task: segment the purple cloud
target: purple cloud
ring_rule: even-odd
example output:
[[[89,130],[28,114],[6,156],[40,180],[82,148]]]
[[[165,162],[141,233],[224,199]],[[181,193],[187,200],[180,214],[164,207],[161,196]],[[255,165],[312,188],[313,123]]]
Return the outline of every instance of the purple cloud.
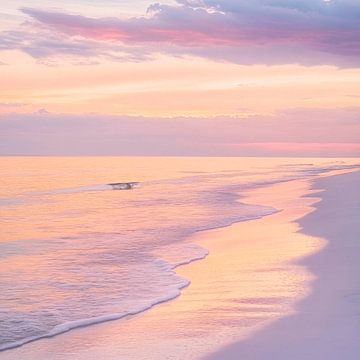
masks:
[[[0,43],[0,50],[20,50],[34,58],[45,63],[50,63],[57,60],[59,56],[77,64],[88,64],[97,63],[97,58],[104,58],[116,61],[137,61],[148,60],[150,56],[143,48],[135,47],[128,47],[121,44],[116,44],[90,39],[65,36],[49,29],[43,28],[37,28],[32,25],[26,23],[20,29],[1,32]]]
[[[227,156],[256,155],[294,155],[287,150],[295,147],[300,155],[356,156],[360,154],[360,130],[359,107],[327,110],[315,109],[303,109],[289,110],[272,117],[251,116],[247,118],[219,117],[207,119],[182,117],[172,118],[157,118],[114,116],[95,114],[71,115],[40,112],[29,114],[4,114],[0,116],[0,154],[6,154],[95,155],[223,155]],[[300,152],[303,148],[307,152]]]
[[[335,64],[342,66],[358,66],[360,57],[360,3],[356,0],[334,0],[330,1],[318,0],[255,0],[251,1],[239,0],[177,0],[177,5],[154,4],[149,7],[147,16],[127,18],[95,18],[23,7],[23,12],[32,18],[35,26],[51,32],[71,42],[66,51],[91,55],[91,41],[110,47],[124,46],[128,52],[136,51],[130,47],[136,46],[138,52],[140,47],[145,53],[160,52],[176,55],[192,55],[247,64],[259,63],[272,64],[276,63]],[[33,50],[25,49],[28,53],[35,52],[37,56],[46,56],[50,53],[64,51],[64,45],[44,42],[40,43],[34,41]],[[92,51],[96,53],[102,50],[95,46]],[[80,47],[86,47],[83,52]],[[40,48],[44,51],[42,55]]]

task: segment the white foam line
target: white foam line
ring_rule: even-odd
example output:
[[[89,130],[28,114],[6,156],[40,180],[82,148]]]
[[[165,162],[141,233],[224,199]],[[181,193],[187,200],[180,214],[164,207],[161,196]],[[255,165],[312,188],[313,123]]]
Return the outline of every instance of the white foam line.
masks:
[[[37,340],[55,337],[56,336],[78,328],[85,327],[92,325],[120,319],[138,314],[150,309],[157,305],[174,299],[180,295],[182,289],[190,285],[190,281],[186,279],[182,279],[185,281],[176,289],[174,289],[172,293],[152,301],[148,305],[144,305],[128,312],[116,313],[72,321],[57,325],[47,333],[42,335],[25,338],[11,343],[0,345],[0,351],[4,351],[16,348]],[[196,261],[204,259],[209,253],[207,250],[204,255],[172,265],[170,268],[172,270],[179,266],[189,264]]]
[[[128,312],[109,314],[96,317],[83,319],[72,321],[57,325],[47,333],[42,335],[25,338],[11,343],[0,345],[0,352],[16,348],[37,340],[49,338],[65,333],[74,329],[88,326],[114,320],[119,320],[125,317],[138,314],[150,309],[155,306],[174,299],[180,295],[182,289],[190,285],[191,281],[183,278],[184,283],[179,285],[177,289],[176,289],[170,294],[152,301],[148,304]],[[196,231],[199,232],[222,228],[230,226],[234,223],[258,219],[275,213],[282,210],[278,210],[273,208],[269,211],[257,216],[248,217],[217,226]],[[175,273],[175,269],[180,266],[187,265],[193,262],[201,260],[207,257],[210,252],[204,248],[204,254],[193,258],[189,260],[184,260],[172,265],[161,259],[158,261],[164,261],[164,263],[168,264],[168,269]]]
[[[111,314],[68,322],[56,326],[49,332],[42,335],[30,337],[6,344],[0,345],[0,351],[10,350],[40,339],[50,338],[67,332],[74,329],[84,327],[109,321],[118,320],[128,316],[136,315],[150,309],[155,306],[162,303],[167,302],[177,297],[181,294],[181,289],[187,287],[192,282],[184,279],[186,282],[175,289],[173,293],[153,301],[148,304],[131,311],[124,313],[117,313]],[[260,215],[234,221],[224,225],[216,226],[212,228],[203,229],[198,231],[204,231],[231,226],[233,223],[258,219],[275,213],[282,210],[272,209],[272,210]],[[189,260],[185,260],[174,265],[170,265],[170,269],[173,270],[180,266],[189,264],[195,261],[204,259],[209,253],[208,251],[203,255]],[[280,182],[296,180],[302,177],[301,176],[297,178],[284,179],[268,183],[257,184],[255,185],[265,186]],[[356,167],[359,165],[355,165],[352,167]],[[90,190],[88,186],[86,190]],[[83,190],[86,187],[82,187]],[[91,189],[95,189],[92,186]]]

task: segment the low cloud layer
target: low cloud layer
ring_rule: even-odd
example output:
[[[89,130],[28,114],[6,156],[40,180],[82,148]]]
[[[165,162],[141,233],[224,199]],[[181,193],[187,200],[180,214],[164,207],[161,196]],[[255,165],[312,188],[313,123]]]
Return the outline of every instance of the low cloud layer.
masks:
[[[191,155],[216,156],[274,155],[293,156],[360,156],[360,121],[358,107],[335,110],[300,109],[283,112],[273,117],[254,116],[247,118],[219,117],[207,119],[203,118],[158,118],[107,116],[92,114],[76,115],[54,114],[43,111],[31,114],[21,114],[15,113],[0,116],[0,154],[45,155]]]
[[[271,64],[300,63],[308,65],[321,64],[332,64],[357,67],[360,62],[360,2],[356,0],[251,0],[177,0],[177,5],[165,5],[157,3],[149,7],[146,16],[127,18],[114,17],[102,18],[92,18],[80,15],[23,7],[22,11],[29,19],[25,26],[32,29],[31,38],[24,30],[6,32],[0,41],[0,49],[17,48],[37,58],[48,57],[57,54],[77,55],[81,57],[112,56],[116,53],[122,53],[118,60],[143,60],[151,54],[162,53],[178,56],[189,55],[244,64]],[[44,33],[50,34],[44,40]]]

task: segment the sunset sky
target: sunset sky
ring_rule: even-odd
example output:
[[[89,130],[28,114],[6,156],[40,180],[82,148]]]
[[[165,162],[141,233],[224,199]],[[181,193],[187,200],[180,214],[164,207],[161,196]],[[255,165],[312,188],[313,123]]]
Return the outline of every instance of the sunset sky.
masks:
[[[360,156],[360,0],[161,0],[157,3],[143,0],[61,0],[2,0],[0,14],[0,154],[101,155],[214,155]]]

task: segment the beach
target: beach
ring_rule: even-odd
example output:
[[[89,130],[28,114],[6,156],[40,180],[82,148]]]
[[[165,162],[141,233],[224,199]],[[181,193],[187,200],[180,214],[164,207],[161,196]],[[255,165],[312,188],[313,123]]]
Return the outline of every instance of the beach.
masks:
[[[321,179],[315,183],[315,188],[323,190],[319,195],[322,200],[314,205],[317,210],[296,221],[300,224],[302,233],[326,239],[326,245],[323,250],[311,256],[301,260],[300,264],[304,266],[315,276],[309,296],[297,303],[295,307],[296,313],[274,323],[247,340],[232,345],[206,358],[207,359],[306,359],[332,359],[357,360],[360,353],[360,318],[359,314],[360,296],[360,272],[359,251],[360,227],[359,214],[360,202],[359,192],[360,172]]]
[[[360,0],[255,0],[62,0],[2,0],[0,19],[0,360],[360,360],[360,116]]]
[[[300,179],[251,188],[238,194],[240,203],[264,205],[278,210],[269,215],[242,222],[236,222],[229,226],[198,232],[185,241],[191,244],[196,244],[208,250],[207,258],[174,269],[177,275],[190,281],[189,285],[181,290],[181,295],[168,302],[161,303],[142,313],[127,316],[119,320],[76,329],[57,336],[43,339],[0,353],[0,358],[5,360],[20,359],[82,360],[89,359],[264,359],[272,358],[285,359],[338,359],[340,353],[342,358],[352,360],[358,351],[359,318],[356,311],[359,302],[358,269],[358,222],[359,196],[356,185],[359,181],[359,172],[338,175],[334,172],[315,179]]]

